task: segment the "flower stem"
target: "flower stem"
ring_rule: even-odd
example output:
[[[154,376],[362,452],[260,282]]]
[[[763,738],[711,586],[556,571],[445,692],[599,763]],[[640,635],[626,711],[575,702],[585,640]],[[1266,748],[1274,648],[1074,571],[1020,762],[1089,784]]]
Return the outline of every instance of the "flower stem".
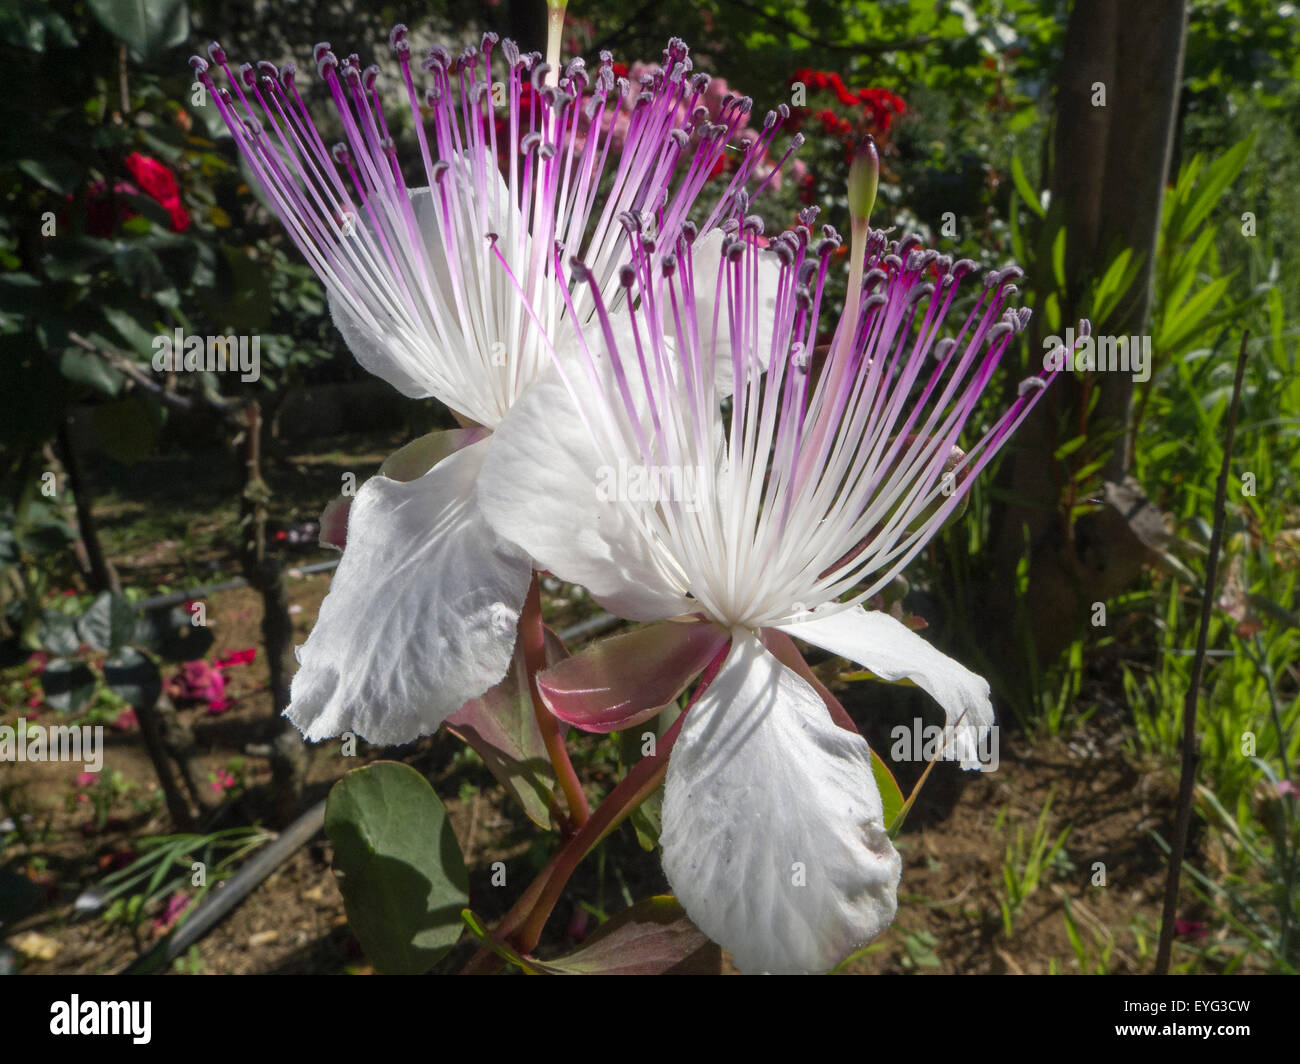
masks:
[[[508,941],[521,953],[528,954],[536,947],[543,929],[571,876],[583,859],[639,805],[659,785],[667,771],[669,755],[690,709],[710,686],[724,662],[730,647],[729,643],[722,647],[705,670],[686,708],[656,745],[655,753],[640,760],[598,806],[594,814],[552,858],[503,919],[495,932],[497,940]],[[485,946],[464,969],[465,974],[486,972],[497,957]]]
[[[547,667],[545,644],[546,633],[542,616],[538,575],[534,573],[520,619],[519,630],[524,654],[530,694],[537,723],[558,782],[564,794],[569,813],[570,830],[581,829],[591,816],[588,801],[568,755],[558,721],[542,700],[537,682],[537,674]]]
[[[552,86],[558,85],[560,72],[559,65],[564,22],[567,5],[567,0],[548,0],[548,32],[546,60],[549,68],[546,78],[546,84]]]

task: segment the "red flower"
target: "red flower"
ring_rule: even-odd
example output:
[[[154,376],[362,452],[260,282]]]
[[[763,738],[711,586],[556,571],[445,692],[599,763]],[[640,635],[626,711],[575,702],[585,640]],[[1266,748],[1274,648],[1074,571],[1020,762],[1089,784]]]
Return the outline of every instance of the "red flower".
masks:
[[[256,648],[248,648],[235,651],[228,655],[215,660],[214,665],[220,669],[225,669],[233,666],[249,664],[254,661],[257,653]]]
[[[172,172],[163,164],[157,160],[138,153],[133,153],[125,159],[127,167],[143,191],[161,203],[179,197],[178,185]]]
[[[145,194],[157,201],[169,214],[171,231],[180,233],[189,227],[191,219],[180,200],[178,184],[172,171],[159,161],[139,153],[133,153],[126,158],[125,163],[135,183],[123,181],[115,183],[110,195],[107,182],[96,182],[89,187],[87,198],[87,231],[93,236],[108,237],[124,222],[138,215],[124,200],[125,196]]]

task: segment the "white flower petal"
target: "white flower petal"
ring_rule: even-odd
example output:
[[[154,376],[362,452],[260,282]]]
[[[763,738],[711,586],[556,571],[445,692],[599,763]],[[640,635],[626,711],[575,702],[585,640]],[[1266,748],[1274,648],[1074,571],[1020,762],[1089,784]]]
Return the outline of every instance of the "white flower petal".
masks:
[[[478,509],[474,491],[476,477],[492,443],[490,438],[454,453],[419,478],[405,483],[376,475],[361,487],[349,511],[346,548],[310,638],[297,652],[301,668],[293,678],[288,716],[313,742],[351,731],[376,744],[404,743],[435,730],[446,717],[502,679],[511,660],[518,617],[532,575],[529,559],[493,533]]]
[[[901,863],[884,827],[882,806],[865,740],[834,725],[822,700],[807,683],[768,653],[751,633],[738,629],[726,662],[708,690],[690,710],[670,757],[662,816],[663,861],[668,880],[694,924],[733,954],[737,967],[746,972],[824,972],[883,931],[894,918]]]
[[[392,333],[386,333],[363,325],[331,291],[328,301],[332,321],[342,336],[349,350],[365,370],[387,382],[403,395],[412,398],[426,398],[435,395],[436,381],[421,367],[418,349],[413,345],[404,342]]]
[[[857,606],[821,617],[813,613],[813,620],[775,626],[785,632],[861,665],[887,682],[909,679],[932,696],[945,711],[948,726],[954,730],[946,737],[952,741],[945,756],[954,756],[965,769],[980,769],[979,749],[989,728],[995,721],[988,682],[939,651],[904,624],[885,613]]]
[[[507,274],[487,248],[481,225],[493,232],[522,232],[522,220],[500,175],[490,168],[496,179],[496,196],[485,195],[486,215],[480,220],[461,197],[451,196],[450,208],[456,215],[455,235],[449,240],[444,230],[440,208],[428,187],[409,189],[412,212],[423,246],[412,246],[402,219],[395,227],[387,214],[384,240],[377,239],[370,214],[363,212],[350,239],[361,254],[342,278],[353,294],[352,303],[331,286],[329,305],[332,319],[360,365],[411,398],[434,397],[481,424],[495,426],[508,404],[504,389],[504,362],[497,356],[504,351],[509,308],[517,307],[518,296]],[[528,241],[523,235],[520,254],[527,254]],[[397,273],[387,258],[390,254],[399,262]],[[460,284],[453,281],[452,256]]]
[[[585,586],[604,607],[619,616],[634,620],[657,620],[690,613],[695,607],[657,567],[650,547],[633,522],[633,508],[601,491],[613,474],[600,455],[562,379],[553,365],[529,388],[498,427],[478,485],[479,503],[493,529],[528,552],[538,565],[562,579]],[[569,372],[576,385],[581,379],[582,370],[571,362]]]

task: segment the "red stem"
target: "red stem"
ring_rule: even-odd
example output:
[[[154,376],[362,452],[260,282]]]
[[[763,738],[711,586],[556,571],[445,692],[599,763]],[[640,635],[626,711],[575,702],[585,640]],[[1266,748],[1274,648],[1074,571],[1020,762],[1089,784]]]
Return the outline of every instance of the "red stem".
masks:
[[[545,746],[569,810],[569,825],[562,825],[566,832],[583,828],[591,814],[586,796],[568,755],[557,718],[549,711],[541,697],[537,682],[537,674],[547,667],[545,640],[546,633],[541,610],[539,579],[534,572],[520,620],[519,630],[535,717]]]
[[[669,755],[689,711],[709,688],[725,661],[730,645],[729,641],[718,652],[705,670],[686,708],[657,744],[655,753],[640,760],[603,800],[589,819],[550,861],[502,920],[494,935],[500,941],[509,941],[520,953],[527,954],[535,948],[545,925],[571,876],[583,859],[658,786],[667,770]],[[467,964],[466,973],[487,971],[498,957],[485,947]]]

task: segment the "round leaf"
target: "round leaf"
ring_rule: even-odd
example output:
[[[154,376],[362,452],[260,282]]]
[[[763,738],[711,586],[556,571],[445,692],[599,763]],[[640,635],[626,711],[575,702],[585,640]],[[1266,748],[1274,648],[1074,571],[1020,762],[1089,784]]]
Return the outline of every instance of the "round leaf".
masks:
[[[80,647],[81,639],[78,633],[75,618],[55,610],[47,610],[43,613],[39,631],[39,638],[42,648],[50,654],[58,656],[75,654]]]
[[[184,43],[189,34],[189,13],[185,0],[90,0],[90,9],[103,26],[127,44],[142,60],[154,59],[165,48]]]
[[[468,879],[463,857],[444,807],[425,777],[405,764],[382,761],[351,771],[333,788],[326,804],[325,829],[334,847],[334,865],[350,925],[378,971],[395,974],[420,974],[428,971],[462,935],[461,911],[468,903]]]
[[[135,607],[120,593],[104,592],[94,602],[78,622],[78,631],[82,640],[99,652],[111,652],[128,644],[134,636],[138,617]]]

